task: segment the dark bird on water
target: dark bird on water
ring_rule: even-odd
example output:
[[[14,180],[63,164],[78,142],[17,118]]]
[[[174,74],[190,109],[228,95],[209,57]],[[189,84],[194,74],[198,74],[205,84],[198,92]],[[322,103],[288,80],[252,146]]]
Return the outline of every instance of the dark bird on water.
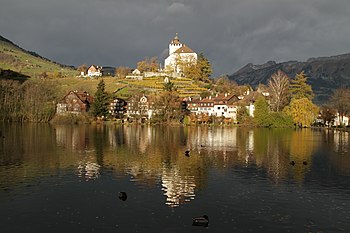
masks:
[[[188,150],[185,151],[185,156],[189,157],[189,155],[190,151]]]
[[[303,165],[307,165],[308,164],[307,161],[303,161]]]
[[[207,215],[205,215],[201,216],[192,218],[193,221],[192,226],[200,226],[207,227],[209,223],[209,219]]]
[[[127,197],[127,196],[126,192],[119,192],[118,194],[118,198],[123,201],[126,201]]]
[[[295,161],[291,161],[290,164],[290,165],[294,166],[295,165]]]

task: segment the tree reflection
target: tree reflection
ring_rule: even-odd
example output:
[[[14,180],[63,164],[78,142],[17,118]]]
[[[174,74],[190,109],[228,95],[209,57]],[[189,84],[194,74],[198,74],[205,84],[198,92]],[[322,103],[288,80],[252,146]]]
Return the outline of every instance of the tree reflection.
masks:
[[[277,184],[287,181],[297,182],[301,184],[312,170],[314,157],[319,151],[326,151],[333,173],[348,175],[350,170],[349,141],[349,132],[343,132],[327,130],[317,131],[309,129],[296,130],[292,129],[258,129],[219,127],[171,127],[86,125],[80,126],[57,126],[53,127],[48,125],[30,124],[24,125],[3,126],[1,130],[7,138],[0,143],[0,181],[2,186],[7,187],[23,181],[23,177],[32,178],[59,173],[63,171],[74,174],[83,179],[88,180],[98,179],[105,174],[104,170],[113,171],[113,176],[119,177],[126,177],[136,185],[161,187],[167,205],[175,207],[192,200],[198,195],[198,191],[206,189],[208,185],[209,171],[213,169],[219,172],[232,171],[237,173],[237,168],[250,170],[257,169],[265,171],[271,181]],[[291,160],[295,161],[295,167],[289,164]],[[189,156],[185,156],[186,150],[190,151]],[[307,165],[302,164],[306,161]]]

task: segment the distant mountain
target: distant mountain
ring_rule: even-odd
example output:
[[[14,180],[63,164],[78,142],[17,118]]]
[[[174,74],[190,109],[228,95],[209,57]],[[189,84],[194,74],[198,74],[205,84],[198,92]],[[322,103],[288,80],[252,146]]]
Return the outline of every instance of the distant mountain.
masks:
[[[258,86],[260,83],[266,85],[272,74],[279,70],[284,71],[290,78],[294,78],[297,73],[304,71],[308,78],[308,83],[312,86],[313,90],[316,95],[314,101],[319,104],[326,102],[332,94],[334,89],[336,89],[342,86],[350,86],[350,53],[346,54],[328,57],[311,58],[304,62],[292,61],[277,63],[273,60],[261,65],[254,65],[250,63],[240,69],[233,74],[229,76],[230,79],[235,81],[239,84],[248,84],[254,87]]]
[[[63,76],[72,76],[77,74],[73,67],[63,65],[41,56],[34,52],[25,50],[6,38],[0,36],[0,70],[9,70],[32,77],[40,75],[44,73],[59,73]],[[6,73],[9,74],[9,72]]]

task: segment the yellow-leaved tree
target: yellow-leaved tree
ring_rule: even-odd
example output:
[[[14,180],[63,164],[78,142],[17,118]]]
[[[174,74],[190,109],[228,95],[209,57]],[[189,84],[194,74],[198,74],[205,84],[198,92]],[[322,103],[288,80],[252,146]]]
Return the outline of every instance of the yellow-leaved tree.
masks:
[[[307,84],[307,77],[302,70],[302,73],[296,74],[295,79],[291,81],[290,91],[292,98],[290,104],[284,110],[286,114],[292,117],[294,123],[299,127],[310,126],[316,118],[320,109],[314,104],[313,105],[312,99],[314,95],[312,90],[311,85]]]
[[[295,124],[299,126],[310,126],[314,120],[317,116],[319,111],[318,107],[314,104],[313,105],[312,101],[307,98],[304,97],[299,99],[293,98],[290,103],[290,105],[285,108],[285,110],[286,114],[292,117]]]

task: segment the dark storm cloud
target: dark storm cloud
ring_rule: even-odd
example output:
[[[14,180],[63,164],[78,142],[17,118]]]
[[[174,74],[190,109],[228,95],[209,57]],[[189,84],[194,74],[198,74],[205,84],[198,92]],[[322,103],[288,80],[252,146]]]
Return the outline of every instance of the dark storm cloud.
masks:
[[[233,72],[248,62],[259,64],[271,60],[281,61],[294,60],[304,60],[310,57],[335,55],[350,52],[350,2],[346,0],[221,0],[214,1],[206,0],[71,0],[1,0],[0,17],[0,35],[4,36],[25,48],[39,53],[61,63],[77,65],[81,63],[119,66],[120,65],[135,66],[137,62],[147,56],[158,56],[161,60],[165,56],[168,43],[177,31],[183,42],[198,52],[203,52],[213,64],[216,75]]]

